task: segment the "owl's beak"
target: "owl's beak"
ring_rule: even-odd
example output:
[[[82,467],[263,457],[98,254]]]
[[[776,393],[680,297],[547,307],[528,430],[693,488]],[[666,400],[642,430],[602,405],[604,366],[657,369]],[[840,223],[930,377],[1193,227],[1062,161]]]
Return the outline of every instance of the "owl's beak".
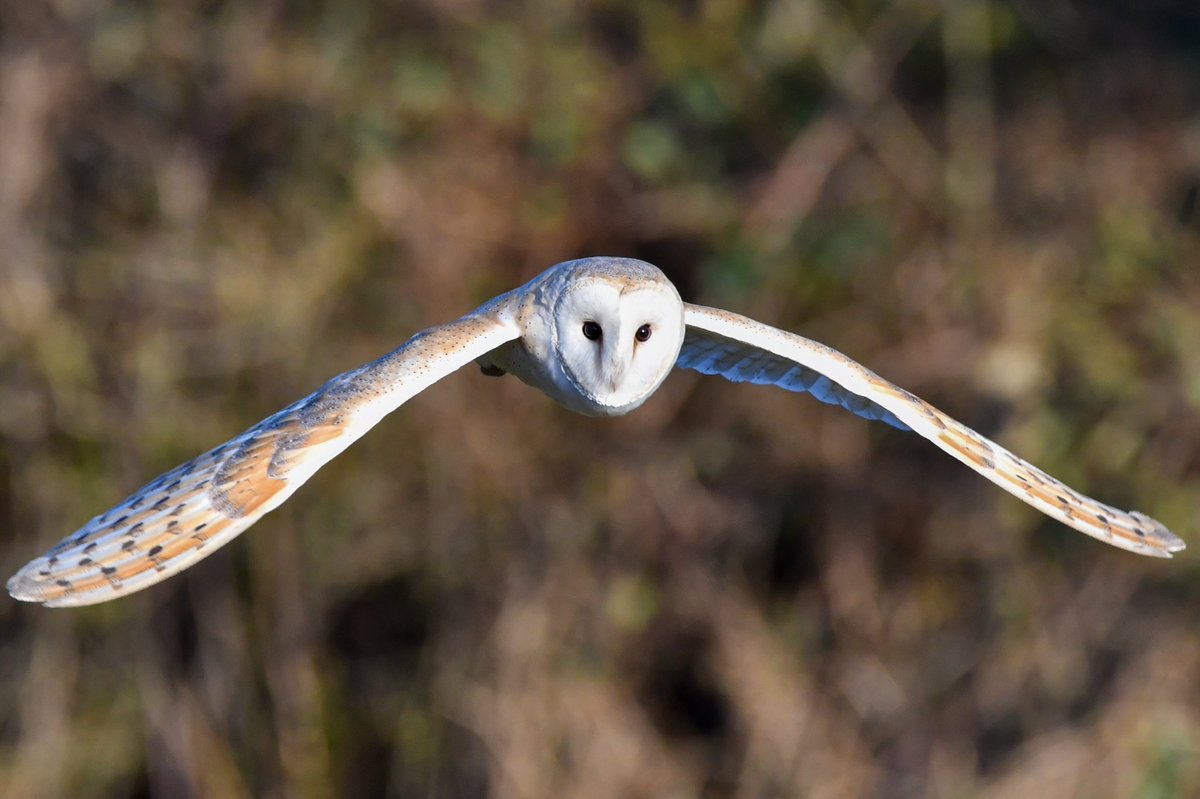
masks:
[[[605,381],[610,391],[617,392],[623,383],[629,360],[619,346],[614,346],[608,354],[604,372]]]

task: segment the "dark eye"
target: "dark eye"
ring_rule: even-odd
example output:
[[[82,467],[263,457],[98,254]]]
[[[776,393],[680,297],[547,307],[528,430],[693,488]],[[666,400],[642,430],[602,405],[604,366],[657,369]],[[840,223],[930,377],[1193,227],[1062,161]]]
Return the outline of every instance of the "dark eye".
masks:
[[[582,330],[584,336],[590,340],[599,340],[602,336],[602,329],[598,323],[589,320],[583,323]]]
[[[652,331],[650,324],[644,324],[638,328],[635,334],[635,337],[638,342],[645,342],[650,338]]]

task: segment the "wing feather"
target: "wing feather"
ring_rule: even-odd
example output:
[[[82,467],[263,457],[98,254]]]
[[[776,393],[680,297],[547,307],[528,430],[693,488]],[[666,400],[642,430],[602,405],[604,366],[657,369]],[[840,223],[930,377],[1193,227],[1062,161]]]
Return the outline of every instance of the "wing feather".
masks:
[[[501,304],[496,301],[451,324],[424,331],[390,354],[330,380],[311,395],[278,412],[228,442],[156,478],[115,507],[98,516],[21,569],[6,585],[14,598],[54,606],[76,606],[102,602],[140,590],[198,562],[229,541],[288,498],[309,477],[389,413],[417,393],[453,371],[520,335]]]
[[[906,431],[910,428],[884,407],[845,388],[810,366],[780,357],[774,353],[748,346],[743,342],[718,336],[702,335],[693,330],[689,321],[689,330],[676,365],[710,375],[720,375],[732,381],[764,385],[776,385],[792,391],[809,393],[822,402],[839,405],[860,416],[883,421]],[[700,306],[686,305],[689,310]]]
[[[685,303],[686,337],[676,365],[736,381],[778,385],[789,390],[809,392],[824,402],[840,405],[863,417],[883,420],[898,428],[915,431],[996,484],[1050,516],[1075,529],[1113,545],[1145,556],[1168,557],[1186,545],[1158,521],[1136,511],[1122,511],[1083,495],[841,353],[815,341],[771,327],[734,313]]]

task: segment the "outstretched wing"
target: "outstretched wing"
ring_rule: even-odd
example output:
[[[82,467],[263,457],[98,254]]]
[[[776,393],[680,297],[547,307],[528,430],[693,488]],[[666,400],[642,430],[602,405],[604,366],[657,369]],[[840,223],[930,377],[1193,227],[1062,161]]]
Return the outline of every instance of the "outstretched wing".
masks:
[[[17,599],[53,606],[75,606],[99,603],[140,590],[192,565],[219,548],[283,502],[316,471],[407,399],[474,359],[519,336],[516,326],[483,311],[496,309],[494,303],[458,321],[422,332],[398,349],[376,361],[333,378],[309,396],[266,419],[235,438],[150,482],[123,502],[99,516],[21,569],[7,584],[8,592]]]
[[[777,385],[794,391],[809,392],[823,401],[841,405],[861,416],[882,420],[902,429],[911,429],[1001,487],[1055,519],[1109,544],[1143,555],[1169,557],[1186,544],[1157,521],[1141,513],[1118,510],[1083,495],[841,353],[822,344],[719,309],[685,304],[686,337],[676,365],[734,381]]]

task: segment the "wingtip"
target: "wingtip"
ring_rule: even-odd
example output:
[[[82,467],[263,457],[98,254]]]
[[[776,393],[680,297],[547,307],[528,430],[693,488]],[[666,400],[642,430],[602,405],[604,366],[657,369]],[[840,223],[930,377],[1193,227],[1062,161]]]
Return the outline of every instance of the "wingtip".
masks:
[[[1152,548],[1157,550],[1153,553],[1165,558],[1172,558],[1174,553],[1180,552],[1186,549],[1186,543],[1181,539],[1168,531],[1164,527],[1154,538]]]
[[[70,601],[71,593],[65,593],[39,571],[46,568],[45,557],[35,559],[16,572],[6,583],[6,590],[13,599],[23,602],[39,604],[45,607],[53,607],[61,605],[66,597],[66,604],[74,604]]]
[[[47,589],[55,587],[30,575],[31,567],[27,566],[16,573],[6,582],[6,590],[13,599],[23,602],[38,604],[44,607],[59,607],[72,606],[90,603],[78,601],[80,599],[69,592],[59,593]]]
[[[25,602],[41,602],[41,593],[38,589],[37,582],[28,575],[29,566],[27,566],[10,577],[6,584],[6,590],[14,599]]]
[[[1186,549],[1186,543],[1159,521],[1139,511],[1131,511],[1129,515],[1135,519],[1140,525],[1139,534],[1145,538],[1148,549],[1153,550],[1146,553],[1165,558],[1171,558],[1175,552],[1179,552]]]

